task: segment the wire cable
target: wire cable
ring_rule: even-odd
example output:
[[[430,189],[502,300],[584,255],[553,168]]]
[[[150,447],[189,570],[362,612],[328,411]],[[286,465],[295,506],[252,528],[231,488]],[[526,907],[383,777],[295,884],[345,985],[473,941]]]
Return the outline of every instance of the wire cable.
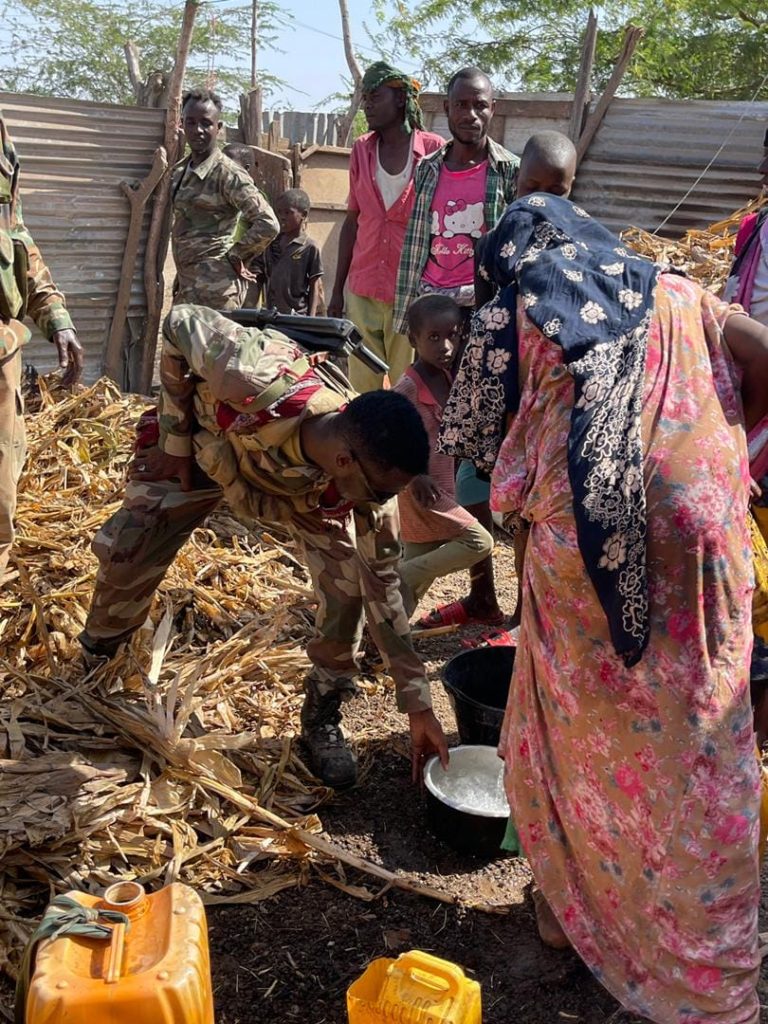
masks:
[[[768,81],[768,73],[766,73],[752,97],[747,103],[740,116],[712,158],[690,187],[676,205],[652,233],[655,237],[662,229],[677,212],[686,201],[706,175],[726,147],[756,101],[758,96]]]

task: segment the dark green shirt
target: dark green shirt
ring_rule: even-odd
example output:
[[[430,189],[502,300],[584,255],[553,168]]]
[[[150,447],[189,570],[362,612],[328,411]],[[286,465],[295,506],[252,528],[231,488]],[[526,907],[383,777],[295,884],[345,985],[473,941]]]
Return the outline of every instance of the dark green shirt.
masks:
[[[308,314],[310,286],[314,279],[323,275],[322,261],[319,247],[313,240],[303,234],[287,242],[281,235],[275,239],[256,262],[255,270],[264,278],[265,292],[265,305],[284,313]]]

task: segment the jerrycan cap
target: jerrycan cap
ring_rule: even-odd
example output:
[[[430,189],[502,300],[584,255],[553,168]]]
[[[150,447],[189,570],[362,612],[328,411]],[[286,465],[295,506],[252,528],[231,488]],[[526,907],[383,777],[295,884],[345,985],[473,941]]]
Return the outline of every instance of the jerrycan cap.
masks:
[[[107,909],[124,912],[129,918],[140,917],[146,910],[148,901],[145,889],[141,884],[131,881],[114,883],[106,889],[103,895],[102,900]]]

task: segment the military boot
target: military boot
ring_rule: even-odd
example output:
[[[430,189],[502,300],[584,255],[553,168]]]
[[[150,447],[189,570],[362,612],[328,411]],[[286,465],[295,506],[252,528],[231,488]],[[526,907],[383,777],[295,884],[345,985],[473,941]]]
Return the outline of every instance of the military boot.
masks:
[[[109,652],[102,650],[98,651],[94,650],[86,644],[81,635],[79,638],[81,646],[81,665],[84,672],[87,675],[111,661],[115,654],[115,651]]]
[[[302,738],[308,749],[312,768],[323,783],[336,789],[344,789],[353,786],[357,780],[357,758],[345,739],[340,726],[342,694],[338,689],[322,694],[317,682],[311,679],[306,682],[306,694],[301,713]]]

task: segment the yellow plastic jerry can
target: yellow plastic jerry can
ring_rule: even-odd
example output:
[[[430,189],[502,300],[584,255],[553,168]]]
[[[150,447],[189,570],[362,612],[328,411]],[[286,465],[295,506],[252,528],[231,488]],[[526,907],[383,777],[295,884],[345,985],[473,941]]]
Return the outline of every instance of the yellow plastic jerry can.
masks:
[[[461,968],[452,963],[423,952],[414,950],[400,955],[397,959],[381,958],[373,961],[359,979],[347,991],[348,1024],[433,1024],[481,1024],[481,986],[475,981],[467,978]]]
[[[109,887],[102,898],[75,891],[63,898],[76,927],[39,941],[27,990],[20,1006],[17,993],[17,1021],[23,1018],[26,1024],[214,1024],[208,942],[204,908],[198,895],[188,886],[175,883],[149,895],[137,882],[124,882]],[[92,936],[84,930],[95,922],[104,923],[101,936]]]

